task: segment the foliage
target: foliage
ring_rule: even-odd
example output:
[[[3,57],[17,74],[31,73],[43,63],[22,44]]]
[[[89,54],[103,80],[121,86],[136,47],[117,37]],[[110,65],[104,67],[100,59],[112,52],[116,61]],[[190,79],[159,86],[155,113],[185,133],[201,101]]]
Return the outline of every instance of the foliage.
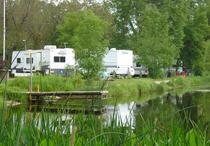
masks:
[[[85,78],[91,78],[97,76],[98,72],[101,70],[102,64],[102,58],[105,52],[106,47],[108,43],[108,42],[105,38],[106,27],[106,23],[90,11],[80,11],[82,12],[69,13],[65,16],[63,24],[59,25],[58,29],[59,33],[59,42],[67,42],[76,50],[77,58],[81,71]]]
[[[204,70],[204,66],[203,61],[205,54],[205,44],[210,31],[207,17],[207,12],[205,6],[204,7],[202,3],[197,3],[199,4],[191,4],[190,14],[189,14],[187,26],[185,28],[185,35],[186,33],[184,40],[184,47],[181,51],[181,58],[188,67],[192,68],[196,75],[202,75],[202,74]]]
[[[136,97],[157,94],[161,94],[169,90],[178,88],[189,87],[185,89],[191,89],[195,86],[204,86],[208,84],[210,80],[209,77],[192,77],[182,78],[184,77],[173,78],[166,80],[159,80],[159,81],[151,79],[121,79],[113,81],[95,80],[85,80],[81,79],[81,74],[76,74],[70,77],[52,76],[33,76],[33,91],[65,91],[86,90],[84,91],[91,90],[109,90],[109,96],[114,97],[114,99],[130,97]],[[11,99],[15,99],[20,100],[24,102],[27,98],[22,95],[13,92],[24,92],[28,91],[29,87],[29,78],[23,77],[22,78],[18,78],[8,81],[6,88],[7,94]],[[5,88],[3,84],[0,87],[0,93],[4,93]]]
[[[205,61],[203,61],[205,54],[209,51],[205,51],[209,46],[205,44],[209,39],[209,24],[208,24],[210,16],[209,9],[209,1],[192,1],[194,0],[185,1],[177,0],[179,1],[169,0],[148,1],[142,0],[135,0],[131,2],[128,0],[122,1],[110,0],[110,8],[113,13],[116,30],[117,35],[113,35],[113,40],[112,38],[111,44],[119,47],[128,48],[132,48],[139,56],[143,58],[140,62],[143,63],[147,63],[144,65],[150,66],[150,73],[154,76],[159,76],[162,65],[154,67],[155,66],[151,67],[151,63],[145,62],[145,53],[148,48],[141,48],[142,43],[148,41],[147,45],[151,42],[150,46],[154,45],[154,48],[160,48],[166,47],[163,49],[159,49],[163,51],[169,49],[173,54],[169,52],[165,53],[167,57],[163,57],[163,60],[171,66],[171,65],[176,63],[175,59],[181,58],[187,68],[191,68],[196,75],[201,75],[205,70],[207,66]],[[150,21],[151,25],[148,22],[145,29],[145,17],[148,17],[148,7],[152,7],[151,11],[159,13],[159,16],[155,18],[150,15],[151,19]],[[155,32],[153,37],[149,33],[155,30],[157,27],[161,31],[158,37]],[[165,17],[164,23],[157,23],[157,19]],[[161,57],[162,52],[158,52],[158,53],[151,51],[151,53],[160,54]],[[154,38],[160,38],[158,42],[154,41]],[[147,39],[143,41],[144,36],[147,35]],[[139,48],[142,50],[141,53],[138,52]],[[172,58],[169,62],[167,58]],[[148,58],[152,58],[150,54]],[[164,26],[161,29],[160,26]],[[159,37],[162,35],[163,37]]]
[[[205,71],[204,75],[209,75],[210,71],[210,41],[206,41],[204,45],[205,50],[203,59],[203,63]]]
[[[114,19],[113,22],[113,26],[115,31],[113,33],[113,38],[111,38],[110,42],[110,46],[116,48],[127,49],[131,47],[129,44],[129,40],[132,35],[138,33],[141,28],[141,21],[139,21],[139,15],[140,17],[145,6],[145,1],[143,0],[131,0],[133,1],[127,0],[120,1],[118,0],[110,0],[109,2],[108,0],[108,5],[112,14]]]
[[[83,13],[80,11],[91,11],[102,20],[109,26],[103,34],[103,38],[99,38],[94,44],[108,47],[107,40],[111,41],[109,47],[124,49],[131,49],[140,56],[140,58],[146,55],[140,54],[149,48],[142,48],[142,46],[147,44],[144,39],[148,40],[148,42],[153,42],[155,48],[162,48],[160,54],[164,61],[168,62],[168,66],[176,63],[172,59],[181,59],[187,68],[191,68],[196,75],[201,75],[205,72],[208,73],[208,65],[209,31],[210,13],[209,9],[210,5],[210,1],[178,0],[152,0],[148,1],[144,0],[125,0],[121,1],[117,0],[110,0],[101,2],[95,1],[85,1],[82,3],[77,0],[70,1],[66,0],[58,3],[54,0],[49,1],[31,0],[7,0],[7,16],[6,20],[7,32],[6,46],[7,50],[7,60],[10,60],[12,50],[21,50],[24,48],[24,44],[23,40],[26,40],[26,47],[36,49],[43,48],[44,45],[49,44],[54,44],[62,46],[68,41],[71,48],[74,42],[79,51],[83,45],[77,43],[77,37],[74,41],[69,41],[65,39],[59,39],[60,41],[56,42],[60,37],[60,33],[55,29],[64,24],[64,16],[68,13]],[[144,65],[150,66],[150,73],[154,76],[160,76],[161,72],[160,69],[164,65],[156,65],[151,67],[150,63]],[[84,32],[88,35],[78,38],[79,39],[86,40],[89,45],[88,39],[92,38],[92,34],[87,34],[91,32]],[[150,36],[150,32],[158,29],[160,30],[160,34],[155,36]],[[83,66],[91,68],[93,60],[89,59]],[[94,51],[91,53],[97,56],[101,56],[101,52]],[[166,52],[164,58],[161,54],[167,49],[175,53]],[[101,68],[96,65],[93,76]],[[154,25],[145,24],[149,20],[145,18],[153,18],[149,21]],[[87,73],[87,70],[82,70],[87,76],[91,76],[91,73]],[[159,15],[156,19],[152,17],[151,13]],[[2,30],[2,19],[0,19],[0,33]],[[81,49],[85,52],[79,54],[88,54],[86,50]],[[100,59],[94,61],[99,63],[100,65]],[[76,32],[79,37],[82,33]],[[144,63],[145,59],[143,59],[139,62]],[[0,8],[3,8],[2,3],[0,3]],[[3,16],[2,11],[0,11],[0,15]],[[0,34],[0,40],[2,40],[2,36]],[[2,46],[2,41],[0,41],[0,46]],[[169,62],[167,58],[172,58]],[[163,28],[159,28],[162,24]],[[75,35],[70,33],[69,35]],[[85,56],[83,56],[89,58],[91,57]]]
[[[24,49],[24,45],[23,40],[26,40],[27,48],[32,48],[37,49],[43,47],[44,44],[51,43],[50,40],[55,34],[55,28],[58,23],[59,23],[60,19],[58,15],[58,13],[54,13],[59,10],[57,10],[55,5],[51,3],[47,4],[46,2],[37,0],[19,0],[15,1],[11,0],[8,0],[6,8],[7,8],[6,14],[7,18],[6,21],[7,37],[6,41],[7,47],[7,52],[11,52],[13,50],[17,50]]]
[[[84,9],[84,4],[79,2],[78,0],[68,1],[69,0],[60,1],[59,3],[53,0],[50,1],[46,0],[29,0],[31,1],[25,0],[7,0],[6,7],[6,26],[7,34],[6,32],[7,37],[6,42],[7,59],[10,63],[11,52],[14,50],[24,50],[24,44],[23,40],[26,40],[26,47],[32,49],[38,49],[43,48],[44,45],[50,44],[54,45],[56,44],[56,40],[58,36],[58,32],[56,31],[56,27],[63,22],[63,19],[66,13],[77,12]],[[98,4],[97,2],[93,2],[86,7],[92,10],[98,16],[102,19],[107,21],[107,23],[112,23],[112,18],[110,14],[107,10],[104,5]],[[0,19],[0,32],[2,32],[3,24],[2,19]],[[107,34],[107,38],[111,37],[112,30],[109,26],[109,34]],[[0,46],[2,46],[2,35],[0,35]],[[3,10],[3,1],[0,4],[0,9]],[[3,17],[3,11],[0,11],[0,16]],[[62,46],[65,44],[62,42]]]
[[[142,29],[141,33],[134,37],[133,41],[131,41],[133,47],[141,58],[142,63],[147,65],[149,69],[150,76],[153,77],[159,77],[161,70],[159,69],[171,66],[178,54],[178,53],[174,45],[170,39],[169,32],[169,28],[167,20],[167,15],[165,15],[161,14],[157,8],[151,5],[147,6],[144,12],[144,16],[140,18],[138,18],[142,20]]]
[[[73,139],[75,145],[95,146],[102,145],[102,146],[109,145],[184,145],[192,146],[197,145],[207,145],[209,144],[208,140],[209,138],[206,132],[205,123],[198,123],[203,119],[199,119],[196,124],[191,115],[191,111],[194,108],[182,105],[184,107],[177,107],[173,104],[169,100],[165,101],[158,97],[157,99],[146,102],[150,105],[139,108],[138,107],[133,110],[134,114],[131,115],[136,124],[131,124],[131,117],[126,120],[128,122],[123,122],[123,117],[117,113],[117,110],[112,110],[113,114],[97,116],[99,115],[90,114],[86,115],[82,113],[75,115],[69,115],[64,112],[52,113],[43,111],[39,112],[28,112],[24,109],[8,110],[1,109],[0,114],[0,145],[38,145],[70,145]],[[70,138],[73,134],[74,139]],[[183,97],[183,101],[187,99]],[[163,102],[167,102],[164,105]]]
[[[176,1],[168,1],[168,2],[165,7],[166,11],[167,14],[168,12],[168,16],[169,32],[169,36],[170,36],[172,41],[176,48],[176,52],[177,50],[178,54],[183,47],[184,45],[184,36],[185,38],[184,27],[186,26],[187,22],[187,11],[189,6],[189,2],[188,1],[178,0]],[[175,56],[178,58],[179,56],[180,55]]]

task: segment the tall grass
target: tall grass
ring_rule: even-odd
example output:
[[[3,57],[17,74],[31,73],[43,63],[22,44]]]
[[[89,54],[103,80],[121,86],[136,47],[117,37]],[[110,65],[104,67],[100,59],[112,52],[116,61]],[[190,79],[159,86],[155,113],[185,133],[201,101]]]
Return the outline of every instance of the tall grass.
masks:
[[[209,85],[210,77],[189,77],[185,78],[181,77],[176,78],[172,78],[165,80],[159,80],[159,81],[151,79],[117,79],[113,81],[95,80],[84,80],[79,76],[75,76],[67,78],[59,76],[43,76],[39,75],[37,76],[33,76],[33,91],[61,91],[84,90],[109,90],[109,96],[119,98],[124,97],[122,98],[129,97],[137,97],[154,94],[161,94],[167,91],[176,89],[181,88],[190,89],[196,86]],[[20,97],[23,95],[14,94],[14,92],[21,92],[29,90],[29,77],[23,77],[21,78],[17,78],[9,80],[7,84],[7,92],[9,97],[14,97],[17,99],[23,99],[26,97]],[[0,91],[3,92],[5,88],[3,85],[0,85]]]
[[[23,146],[21,145],[44,146],[48,145],[52,146],[63,145],[69,145],[74,142],[74,145],[79,146],[116,146],[120,145],[124,146],[143,145],[181,145],[185,146],[204,145],[210,145],[210,136],[208,136],[208,129],[203,123],[199,124],[199,121],[196,123],[191,119],[189,113],[185,113],[185,109],[181,109],[177,112],[173,106],[165,107],[161,105],[159,106],[151,106],[152,110],[148,113],[146,108],[143,112],[137,109],[135,110],[134,119],[134,124],[130,123],[131,119],[127,119],[127,123],[121,122],[124,120],[113,110],[113,114],[109,117],[101,115],[98,116],[93,114],[86,115],[82,113],[78,115],[70,115],[64,111],[61,110],[55,114],[46,112],[46,111],[30,113],[25,108],[18,110],[10,108],[1,108],[0,113],[0,144],[5,146],[12,145]],[[168,83],[155,84],[153,80],[117,80],[113,82],[109,82],[106,88],[116,97],[120,95],[115,93],[123,92],[121,96],[125,95],[127,96],[139,94],[141,88],[141,94],[152,92],[158,92],[166,89],[166,86],[172,86],[176,84],[184,85],[191,85],[189,84],[197,85],[201,83],[201,81],[196,79],[185,79],[179,78]],[[191,80],[187,83],[182,81],[184,80]],[[98,86],[100,83],[90,83]],[[14,86],[9,82],[8,87]],[[185,114],[180,114],[183,110]],[[15,80],[10,81],[15,83]],[[110,120],[107,122],[107,117]],[[114,89],[118,86],[117,90]],[[62,77],[61,80],[65,80]],[[25,85],[19,85],[23,87]]]
[[[140,96],[144,94],[149,94],[154,92],[158,92],[162,93],[164,90],[164,86],[163,86],[159,84],[155,84],[153,80],[149,79],[127,79],[125,80],[118,80],[109,83],[107,88],[111,95],[119,97],[121,96],[124,97],[130,96],[130,97],[134,96],[132,97]]]
[[[121,117],[115,113],[110,118],[110,122],[105,122],[107,117],[92,115],[94,114],[86,115],[82,114],[71,116],[62,111],[56,114],[48,113],[44,111],[39,113],[32,113],[28,112],[24,109],[14,111],[9,108],[1,108],[0,115],[0,145],[32,145],[43,146],[48,145],[52,146],[63,145],[70,145],[74,140],[74,144],[80,146],[86,145],[87,146],[104,146],[111,145],[109,146],[123,145],[127,146],[140,145],[184,145],[188,146],[199,145],[210,145],[208,134],[205,129],[192,122],[193,126],[187,129],[185,127],[185,123],[178,113],[168,110],[164,113],[158,114],[159,109],[154,109],[155,114],[146,113],[148,118],[146,119],[142,112],[137,111],[135,117],[135,126],[128,122],[123,124]],[[127,97],[132,98],[154,93],[162,93],[173,88],[188,87],[206,84],[210,80],[207,78],[198,77],[184,78],[173,78],[168,82],[155,83],[155,80],[147,79],[128,79],[109,81],[105,87],[109,92],[110,96],[115,97]],[[68,78],[53,76],[33,76],[33,90],[47,91],[84,90],[100,90],[105,81],[85,81],[78,77]],[[7,85],[7,91],[28,91],[29,78],[16,78],[9,81]],[[190,121],[189,117],[185,116],[185,121]],[[2,91],[5,89],[4,86],[0,86]],[[12,95],[17,98],[18,95]]]
[[[37,91],[39,88],[39,91],[64,91],[69,90],[67,91],[76,90],[99,90],[102,86],[104,82],[105,81],[99,80],[83,80],[80,76],[76,75],[71,77],[67,77],[52,75],[45,76],[39,75],[37,75],[32,78],[33,91]],[[28,77],[17,77],[19,78],[14,78],[9,80],[7,84],[7,89],[9,90],[20,91],[29,91],[30,85],[30,78]],[[1,84],[0,89],[1,90],[5,89],[4,88]]]
[[[157,94],[161,94],[167,91],[175,90],[181,88],[188,89],[192,89],[198,86],[210,86],[210,77],[189,77],[185,78],[181,77],[176,77],[178,78],[171,78],[163,80],[159,80],[147,79],[132,79],[118,80],[111,82],[108,83],[107,88],[109,92],[109,94],[113,97],[118,97],[116,98],[125,97],[139,97],[156,93]]]
[[[186,129],[184,121],[180,118],[178,113],[171,113],[166,117],[166,113],[158,116],[156,115],[148,116],[148,118],[144,117],[141,112],[137,112],[135,118],[135,126],[129,123],[123,123],[119,116],[115,113],[109,117],[111,122],[104,122],[104,116],[88,115],[81,114],[70,116],[67,114],[61,112],[56,114],[51,114],[46,112],[36,113],[29,113],[23,110],[16,111],[1,111],[0,122],[0,144],[5,146],[12,145],[20,146],[24,145],[33,146],[44,146],[48,145],[52,146],[63,145],[69,146],[71,142],[71,135],[75,134],[74,144],[77,146],[112,146],[121,145],[125,146],[144,145],[170,145],[174,146],[181,145],[187,146],[202,145],[209,145],[209,137],[206,136],[205,130],[200,128],[194,123],[190,129]],[[184,117],[189,121],[188,116]],[[72,130],[74,127],[74,134]]]

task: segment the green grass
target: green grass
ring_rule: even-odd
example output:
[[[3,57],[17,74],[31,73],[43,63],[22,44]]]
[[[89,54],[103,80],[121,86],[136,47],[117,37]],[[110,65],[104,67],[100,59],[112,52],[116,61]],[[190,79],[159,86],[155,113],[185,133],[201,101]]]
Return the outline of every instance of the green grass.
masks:
[[[153,92],[158,92],[162,93],[164,91],[164,87],[163,85],[159,85],[154,83],[154,80],[148,79],[126,79],[124,80],[118,80],[108,83],[108,84],[107,88],[111,96],[118,97],[135,97],[140,96],[144,94],[149,94]]]
[[[1,112],[0,121],[0,144],[5,146],[12,145],[44,146],[46,145],[55,146],[59,145],[68,146],[74,140],[76,146],[104,146],[108,145],[113,146],[120,145],[124,146],[143,145],[170,145],[175,146],[179,145],[188,146],[201,145],[206,146],[210,144],[207,137],[204,129],[193,123],[193,127],[186,130],[184,120],[180,118],[178,113],[165,113],[158,116],[153,115],[147,119],[143,118],[140,112],[136,115],[136,126],[134,127],[128,123],[122,123],[120,117],[114,113],[109,121],[111,122],[104,123],[105,117],[91,115],[75,115],[69,119],[62,118],[63,113],[57,113],[56,115],[44,112],[40,113],[28,113],[23,110],[14,112],[14,111]],[[72,133],[76,137],[72,140],[71,138]],[[72,127],[74,127],[74,134],[72,131]],[[186,120],[191,121],[185,116]]]
[[[165,92],[181,88],[187,89],[191,89],[196,86],[200,86],[209,85],[210,77],[189,77],[185,78],[181,77],[162,80],[146,79],[117,79],[113,81],[96,80],[92,81],[88,80],[83,80],[80,76],[76,76],[69,78],[58,76],[33,76],[33,91],[61,91],[84,90],[102,90],[103,85],[104,86],[103,90],[109,90],[109,96],[116,98],[129,98],[144,97],[155,93],[160,95]],[[0,86],[0,92],[2,92],[6,89],[8,96],[6,97],[14,98],[20,100],[26,98],[18,94],[14,94],[14,92],[24,92],[29,91],[29,77],[24,77],[20,78],[15,78],[8,81],[6,87],[2,83]]]
[[[210,86],[210,77],[188,77],[186,78],[180,77],[176,78],[173,78],[162,80],[144,79],[132,79],[118,80],[111,82],[109,82],[107,88],[111,96],[119,98],[120,97],[138,97],[150,95],[155,93],[158,94],[162,94],[165,92],[178,89],[180,88],[184,88],[185,90],[189,89],[193,89],[194,87],[203,86]]]
[[[128,122],[123,124],[121,117],[115,113],[110,118],[109,122],[103,122],[108,118],[101,116],[79,114],[69,118],[69,117],[64,118],[65,113],[61,111],[56,114],[48,113],[44,111],[39,113],[30,113],[25,111],[25,109],[17,110],[13,110],[9,108],[4,109],[0,107],[0,145],[28,145],[43,146],[48,145],[52,146],[61,145],[70,145],[73,140],[76,146],[104,146],[108,145],[113,146],[120,145],[124,146],[143,145],[181,145],[185,146],[204,145],[202,146],[210,145],[209,137],[204,125],[195,124],[187,115],[184,121],[178,112],[172,109],[168,110],[162,109],[161,110],[166,112],[160,113],[159,110],[154,109],[154,113],[141,113],[141,111],[137,111],[135,117],[135,127]],[[160,94],[164,92],[178,88],[192,88],[196,86],[208,85],[210,80],[208,77],[198,77],[180,78],[170,78],[170,82],[154,83],[158,80],[146,79],[124,79],[112,81],[108,81],[105,87],[109,92],[110,96],[120,100],[119,98],[126,97],[132,100],[135,98],[145,100],[155,93]],[[34,90],[37,90],[36,85],[40,85],[40,91],[79,90],[99,90],[105,81],[84,81],[77,77],[71,78],[67,78],[52,76],[35,76],[33,82]],[[9,80],[7,86],[7,91],[28,91],[29,78],[14,78],[16,79]],[[192,126],[190,128],[186,128],[186,121],[190,122]],[[3,83],[0,87],[2,91],[5,89]],[[10,95],[19,98],[24,98],[17,95]],[[72,126],[75,130],[75,133],[72,132]]]

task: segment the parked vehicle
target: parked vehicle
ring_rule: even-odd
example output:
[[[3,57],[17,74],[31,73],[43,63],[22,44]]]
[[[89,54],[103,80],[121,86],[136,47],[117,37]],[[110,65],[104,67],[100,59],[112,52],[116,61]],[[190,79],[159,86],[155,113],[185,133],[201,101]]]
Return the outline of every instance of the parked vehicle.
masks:
[[[133,51],[131,50],[118,50],[114,48],[112,48],[106,53],[103,59],[103,63],[105,70],[105,72],[109,74],[110,75],[116,75],[125,76],[129,75],[133,76],[134,75],[133,62]]]
[[[42,51],[40,50],[25,50],[23,51],[13,51],[12,56],[11,73],[15,76],[24,76],[28,74],[26,73],[30,73],[30,58],[31,58],[32,70],[33,72],[37,71],[41,71],[41,67],[40,64]],[[31,56],[30,55],[31,52]]]
[[[64,74],[64,71],[66,67],[70,67],[74,68],[75,66],[75,53],[74,49],[68,48],[57,48],[57,47],[53,45],[49,45],[44,47],[44,49],[38,50],[31,50],[17,51],[13,51],[12,55],[12,59],[11,72],[14,76],[21,76],[30,75],[27,73],[30,73],[30,69],[32,68],[32,72],[43,72],[47,74],[55,73],[56,74]]]
[[[75,58],[75,53],[74,49],[68,48],[56,48],[56,46],[45,46],[43,52],[41,64],[41,70],[45,72],[47,74],[52,74],[50,73],[59,74],[64,74],[64,69],[68,67],[75,68],[76,63]]]
[[[148,68],[147,67],[143,65],[139,65],[138,67],[134,67],[134,76],[139,77],[143,77],[141,76],[146,77],[150,74],[149,73]]]
[[[139,61],[140,59],[138,55],[134,55],[133,65],[134,71],[134,76],[136,77],[140,77],[144,76],[145,77],[149,75],[149,73],[148,68],[144,65],[142,65]]]

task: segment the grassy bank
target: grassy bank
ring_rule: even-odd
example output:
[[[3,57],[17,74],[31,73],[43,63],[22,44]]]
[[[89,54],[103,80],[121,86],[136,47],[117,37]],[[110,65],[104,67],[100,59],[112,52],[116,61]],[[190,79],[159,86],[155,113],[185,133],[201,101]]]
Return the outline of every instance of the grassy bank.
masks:
[[[130,123],[131,119],[127,119],[128,122],[123,123],[121,117],[114,112],[108,116],[104,115],[97,116],[92,114],[88,115],[81,114],[70,116],[61,111],[55,114],[49,113],[45,111],[41,112],[33,113],[25,111],[25,109],[12,111],[12,109],[7,109],[5,112],[4,109],[0,109],[0,145],[28,145],[43,146],[48,145],[52,146],[61,145],[72,145],[73,143],[78,146],[103,146],[108,145],[112,146],[119,145],[125,146],[142,145],[182,145],[186,146],[201,145],[210,145],[209,134],[207,127],[200,117],[196,123],[190,118],[191,112],[187,110],[190,108],[182,108],[177,112],[174,105],[169,108],[165,108],[164,106],[157,106],[158,110],[154,108],[151,113],[136,109],[134,115],[135,125]],[[141,98],[145,95],[150,95],[156,93],[160,93],[179,88],[191,88],[199,86],[205,86],[209,84],[210,78],[206,77],[196,77],[180,78],[172,78],[168,80],[136,79],[123,79],[106,82],[106,86],[104,88],[109,91],[110,96],[118,98],[122,97],[135,98]],[[62,90],[100,90],[106,81],[85,81],[78,78],[67,78],[51,76],[42,77],[36,76],[33,82],[33,90],[47,91]],[[8,81],[6,88],[8,92],[17,91],[28,91],[29,78],[17,78]],[[2,83],[1,90],[5,89],[5,87]]]
[[[116,97],[136,97],[154,94],[155,93],[159,94],[169,91],[175,90],[180,88],[191,89],[201,86],[210,86],[210,77],[189,77],[185,78],[181,77],[176,77],[178,78],[173,78],[161,80],[145,79],[132,79],[118,80],[111,82],[109,82],[107,88],[111,96]]]
[[[84,80],[77,76],[71,78],[67,78],[56,76],[33,76],[33,91],[62,91],[85,90],[109,90],[109,96],[118,98],[123,97],[139,97],[147,95],[155,94],[159,94],[180,88],[190,89],[196,86],[207,86],[210,81],[210,77],[191,77],[183,78],[181,77],[162,80],[147,79],[141,78],[143,79],[117,79],[113,81],[109,81],[99,80],[92,81]],[[8,80],[5,88],[5,84],[0,84],[0,90],[2,93],[6,89],[8,95],[7,97],[11,98],[15,97],[17,99],[25,99],[25,97],[21,97],[22,95],[15,94],[12,92],[21,92],[28,91],[29,87],[29,77],[23,77],[21,78],[16,78]]]

